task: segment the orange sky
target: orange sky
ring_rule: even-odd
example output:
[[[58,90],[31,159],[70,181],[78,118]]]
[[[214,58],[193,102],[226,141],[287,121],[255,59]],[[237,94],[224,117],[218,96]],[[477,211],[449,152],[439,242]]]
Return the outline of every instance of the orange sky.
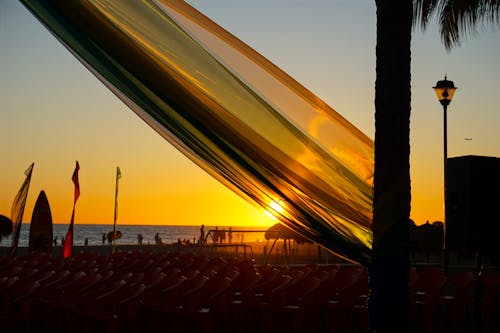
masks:
[[[172,147],[129,110],[94,77],[16,1],[1,5],[0,52],[0,155],[0,213],[9,217],[12,201],[24,179],[24,171],[31,163],[35,163],[24,219],[29,222],[36,197],[41,190],[46,191],[55,223],[68,223],[71,215],[73,188],[71,177],[76,159],[80,164],[81,195],[77,205],[76,223],[112,223],[116,165],[121,167],[122,177],[120,181],[118,223],[133,224],[218,225],[223,226],[272,225],[275,221],[218,183]],[[325,101],[370,137],[374,134],[373,110],[375,70],[375,9],[372,2],[325,2],[313,0],[306,5],[287,1],[259,2],[258,6],[247,3],[215,1],[188,1],[275,63]],[[479,38],[466,41],[462,47],[447,53],[436,36],[436,29],[431,27],[427,33],[416,32],[413,38],[412,63],[412,104],[411,135],[412,217],[417,224],[443,219],[442,136],[442,110],[431,88],[446,72],[459,88],[449,108],[448,127],[448,156],[475,155],[500,156],[500,114],[495,96],[500,90],[500,68],[497,57],[500,52],[500,32],[483,32]]]

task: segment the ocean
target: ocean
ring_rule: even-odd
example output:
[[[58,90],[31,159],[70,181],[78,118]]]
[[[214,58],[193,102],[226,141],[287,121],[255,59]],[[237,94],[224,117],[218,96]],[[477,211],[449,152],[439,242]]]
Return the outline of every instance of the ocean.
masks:
[[[121,233],[122,237],[116,241],[116,245],[132,245],[138,243],[138,233],[143,235],[143,244],[155,244],[155,235],[158,233],[163,243],[168,244],[175,243],[180,239],[181,241],[188,240],[192,242],[200,237],[200,226],[143,225],[118,225],[117,228]],[[73,243],[76,246],[84,246],[86,237],[88,240],[88,245],[103,245],[102,236],[113,230],[113,225],[85,224],[75,224]],[[266,242],[264,235],[266,227],[232,227],[232,234],[233,242]],[[61,239],[67,234],[69,224],[53,224],[53,236],[57,238],[57,245],[61,246]],[[23,223],[21,229],[19,244],[20,247],[27,247],[29,243],[29,232],[30,224]],[[10,247],[12,242],[12,236],[1,238],[0,247]],[[215,227],[205,226],[205,235],[211,230],[215,229]],[[229,227],[218,227],[227,231]]]

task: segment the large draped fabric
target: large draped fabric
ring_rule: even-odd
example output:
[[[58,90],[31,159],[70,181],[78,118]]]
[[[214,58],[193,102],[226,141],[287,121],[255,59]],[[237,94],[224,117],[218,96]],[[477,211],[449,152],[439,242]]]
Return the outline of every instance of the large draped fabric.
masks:
[[[369,262],[372,236],[370,228],[372,211],[373,141],[309,91],[251,48],[183,1],[151,0],[96,0],[64,1],[20,0],[24,5],[93,73],[141,118],[190,159],[239,195],[272,212],[287,226],[347,259],[364,264]]]

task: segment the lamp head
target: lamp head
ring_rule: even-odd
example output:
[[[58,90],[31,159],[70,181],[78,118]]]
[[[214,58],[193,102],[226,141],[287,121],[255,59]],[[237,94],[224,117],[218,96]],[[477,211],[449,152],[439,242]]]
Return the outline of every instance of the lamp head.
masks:
[[[447,79],[446,75],[444,79],[437,82],[435,87],[433,87],[440,102],[443,106],[448,106],[451,101],[457,88],[452,81],[447,80]]]

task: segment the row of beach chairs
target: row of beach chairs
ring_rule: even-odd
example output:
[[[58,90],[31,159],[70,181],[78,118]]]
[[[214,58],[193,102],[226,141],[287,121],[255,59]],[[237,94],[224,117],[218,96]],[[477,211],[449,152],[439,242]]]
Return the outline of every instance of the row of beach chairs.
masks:
[[[118,253],[104,256],[91,253],[81,253],[67,259],[53,258],[44,254],[30,254],[16,258],[0,257],[0,326],[4,332],[240,332],[366,332],[368,328],[368,308],[369,282],[367,269],[356,265],[257,266],[254,261],[212,257],[190,253],[163,252],[159,253],[137,252]],[[483,332],[500,332],[499,309],[500,275],[491,273],[482,276],[479,284],[471,272],[463,271],[452,273],[447,278],[441,268],[429,267],[410,270],[410,299],[411,327],[414,332],[472,332],[479,327]]]

